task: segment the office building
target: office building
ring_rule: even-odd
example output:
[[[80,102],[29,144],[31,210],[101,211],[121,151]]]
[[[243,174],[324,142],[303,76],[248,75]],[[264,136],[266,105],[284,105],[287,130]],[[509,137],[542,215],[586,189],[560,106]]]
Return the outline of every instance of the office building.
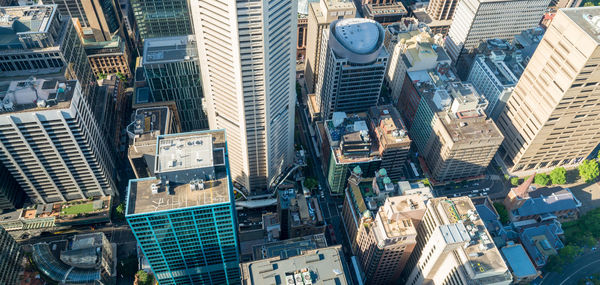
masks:
[[[136,24],[139,32],[140,39],[143,41],[150,38],[184,36],[190,35],[194,33],[189,4],[189,1],[185,0],[164,1],[160,0],[131,0],[131,5]]]
[[[318,82],[318,75],[321,57],[321,49],[323,31],[328,30],[331,23],[337,19],[356,18],[356,8],[352,0],[324,0],[314,3],[309,3],[308,8],[308,26],[307,35],[308,33],[306,52],[305,78],[307,87],[309,93],[314,92],[316,86]]]
[[[334,112],[363,112],[378,102],[389,57],[384,45],[384,30],[380,24],[372,20],[358,18],[337,20],[332,22],[328,30],[323,31],[319,68],[319,81],[315,87],[316,102],[319,107],[322,120],[329,120]]]
[[[327,247],[327,242],[324,234],[322,232],[318,234],[310,235],[278,241],[264,243],[253,246],[253,259],[258,260],[276,257],[280,257],[284,259],[296,256],[299,256],[308,251]]]
[[[46,4],[54,4],[58,6],[58,11],[62,16],[74,19],[78,19],[81,25],[86,31],[85,33],[96,41],[109,41],[114,33],[120,29],[121,25],[121,20],[118,9],[119,9],[114,0],[92,0],[88,1],[70,0],[48,0],[43,2]]]
[[[259,193],[266,190],[274,179],[293,163],[294,155],[294,120],[296,95],[295,82],[296,74],[295,65],[296,53],[297,7],[296,1],[282,1],[236,2],[221,0],[215,2],[191,0],[191,2],[201,66],[202,81],[210,129],[226,129],[230,158],[232,179],[251,193]]]
[[[92,112],[100,130],[105,139],[109,144],[110,150],[115,154],[120,145],[121,133],[121,127],[124,114],[124,96],[125,83],[118,79],[116,75],[110,75],[105,78],[98,81],[98,85],[95,89],[94,101],[90,103]]]
[[[417,235],[416,227],[425,212],[425,205],[420,195],[413,195],[409,196],[399,196],[387,198],[384,204],[374,216],[367,215],[363,216],[358,227],[358,234],[356,239],[357,247],[356,255],[360,262],[365,278],[365,284],[387,284],[399,280],[402,271],[416,244]]]
[[[81,40],[72,19],[60,15],[57,5],[37,5],[35,6],[24,6],[4,7],[0,8],[0,17],[6,19],[4,32],[0,36],[1,41],[0,48],[0,77],[23,76],[39,76],[45,74],[58,74],[63,75],[68,79],[77,79],[80,83],[85,97],[92,93],[92,87],[95,82],[93,72],[89,63]]]
[[[473,52],[479,45],[483,41],[490,39],[497,39],[510,40],[516,35],[525,30],[537,27],[542,17],[548,6],[550,0],[461,0],[457,6],[451,27],[446,38],[445,48],[460,72],[462,73],[458,75],[465,79],[472,61]]]
[[[404,124],[396,108],[391,105],[380,105],[371,107],[368,114],[370,126],[370,130],[375,143],[378,148],[378,152],[381,158],[381,163],[380,167],[386,169],[388,177],[395,180],[405,177],[406,164],[408,160],[408,155],[410,148],[411,141],[407,134],[408,130]]]
[[[373,177],[381,164],[381,158],[378,152],[379,148],[372,136],[367,123],[368,119],[366,113],[356,114],[334,113],[334,119],[325,122],[325,130],[326,136],[321,144],[322,146],[323,162],[328,164],[323,166],[326,172],[330,190],[332,195],[343,195],[346,184],[351,172],[354,172],[365,177]]]
[[[164,135],[158,136],[157,140],[154,176],[129,181],[126,206],[126,218],[159,284],[239,284],[240,279],[238,239],[236,229],[236,214],[232,187],[228,169],[227,144],[223,130]]]
[[[106,75],[120,74],[126,78],[132,78],[131,66],[132,60],[128,46],[121,36],[114,36],[111,40],[99,42],[89,42],[84,40],[84,47],[94,74],[98,77],[102,77]]]
[[[145,40],[142,65],[144,69],[146,79],[154,102],[174,101],[176,103],[181,125],[183,131],[201,130],[209,128],[203,105],[204,100],[200,75],[200,69],[195,36],[177,36],[179,37],[155,38]]]
[[[490,236],[470,199],[465,197],[457,198],[438,198],[430,199],[426,206],[425,214],[421,222],[417,227],[417,243],[404,271],[401,281],[405,284],[447,284],[451,282],[459,284],[511,284],[512,276]]]
[[[489,103],[485,111],[490,118],[496,120],[503,109],[514,88],[528,63],[543,34],[542,28],[527,30],[538,35],[532,38],[532,48],[516,47],[520,41],[515,40],[515,46],[506,40],[494,39],[488,40],[479,45],[478,52],[475,56],[471,69],[468,76],[468,81],[473,84],[476,90],[486,98]],[[525,31],[521,34],[529,35]]]
[[[409,76],[416,85],[420,99],[416,113],[409,132],[419,151],[419,155],[423,158],[427,165],[427,170],[430,174],[433,182],[444,182],[478,176],[484,172],[502,142],[503,138],[495,123],[487,117],[484,111],[488,102],[479,94],[475,90],[472,85],[457,81],[451,71],[438,68],[434,70],[410,72]],[[419,78],[417,82],[415,78]]]
[[[0,213],[5,210],[13,210],[17,209],[21,207],[25,198],[24,192],[23,191],[18,183],[7,169],[0,162]]]
[[[432,19],[440,21],[448,20],[452,20],[458,3],[461,2],[458,0],[430,0],[426,10],[427,13]]]
[[[113,179],[115,168],[112,152],[98,124],[93,115],[93,111],[83,97],[82,89],[78,81],[61,81],[53,79],[26,79],[28,80],[1,82],[3,107],[0,116],[0,156],[1,160],[33,202],[39,204],[80,199],[117,194]]]
[[[323,214],[316,197],[306,197],[302,194],[296,194],[296,190],[293,188],[286,190],[279,190],[277,208],[281,224],[280,226],[282,239],[292,238],[296,238],[308,235],[323,233],[325,228],[325,224]]]
[[[306,251],[301,255],[288,258],[283,258],[279,256],[241,264],[242,276],[241,285],[257,285],[270,284],[278,282],[282,284],[314,284],[318,285],[327,284],[347,285],[352,283],[349,276],[350,272],[340,245],[330,247]]]
[[[506,138],[498,153],[511,173],[528,173],[536,170],[540,171],[562,165],[576,165],[591,154],[600,139],[600,129],[596,128],[600,121],[598,113],[600,93],[596,92],[600,74],[597,63],[600,59],[596,52],[600,47],[599,33],[600,27],[597,22],[600,17],[600,8],[591,7],[560,10],[545,34],[513,92],[498,120],[498,126]]]
[[[0,246],[2,249],[0,252],[0,284],[17,284],[19,274],[22,269],[21,264],[23,257],[23,253],[20,246],[7,231],[5,231],[3,227],[0,226]]]
[[[127,126],[127,133],[131,142],[128,149],[128,159],[137,179],[154,176],[154,162],[156,158],[156,140],[159,136],[179,132],[176,125],[174,123],[173,114],[167,106],[154,107],[140,108],[136,110],[133,115],[133,122]]]
[[[32,246],[32,259],[35,263],[38,270],[53,281],[57,283],[70,284],[115,284],[117,273],[116,269],[117,263],[117,244],[109,242],[104,233],[79,234],[67,240],[53,241],[49,243],[37,243]]]
[[[408,15],[408,11],[405,7],[401,1],[391,0],[362,0],[362,13],[365,18],[374,20],[378,22],[384,26],[398,22]]]
[[[427,26],[416,21],[404,21],[390,25],[386,27],[386,33],[385,44],[387,49],[391,54],[388,69],[386,75],[386,83],[389,89],[391,99],[394,104],[399,104],[403,87],[407,72],[411,71],[426,70],[435,68],[438,64],[451,63],[450,59],[444,50],[441,44],[443,41],[440,36],[432,36]]]

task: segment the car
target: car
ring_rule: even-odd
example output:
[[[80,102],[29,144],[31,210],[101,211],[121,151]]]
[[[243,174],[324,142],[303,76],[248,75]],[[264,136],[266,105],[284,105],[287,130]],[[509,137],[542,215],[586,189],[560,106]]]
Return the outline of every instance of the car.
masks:
[[[474,183],[473,185],[475,186],[479,186],[479,183]]]
[[[472,190],[472,193],[479,193],[480,190]]]
[[[485,193],[480,193],[480,196],[487,196],[487,194]]]
[[[318,188],[321,192],[322,190],[322,188],[320,184],[318,184]]]
[[[484,191],[489,191],[491,189],[489,188],[485,188]]]
[[[473,194],[468,194],[468,197],[474,197],[477,195]]]

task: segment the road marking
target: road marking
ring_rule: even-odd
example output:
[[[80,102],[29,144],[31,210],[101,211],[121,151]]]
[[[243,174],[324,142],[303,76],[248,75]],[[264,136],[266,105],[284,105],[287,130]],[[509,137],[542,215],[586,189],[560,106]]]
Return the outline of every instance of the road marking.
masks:
[[[595,263],[600,262],[600,260],[596,260],[596,261],[590,263],[582,267],[574,272],[570,275],[564,280],[558,285],[563,285],[563,284],[577,273],[587,267]]]

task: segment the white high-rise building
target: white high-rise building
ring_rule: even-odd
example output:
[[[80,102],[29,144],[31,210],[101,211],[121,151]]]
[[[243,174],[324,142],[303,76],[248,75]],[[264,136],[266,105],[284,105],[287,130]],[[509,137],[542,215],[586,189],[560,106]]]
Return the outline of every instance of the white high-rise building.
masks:
[[[117,194],[114,179],[115,163],[107,142],[92,114],[92,110],[84,98],[81,86],[77,80],[66,81],[54,79],[31,79],[0,82],[0,89],[5,90],[0,96],[0,160],[21,186],[32,202],[42,204],[82,199]]]
[[[468,63],[461,65],[465,55],[471,53],[483,41],[496,38],[506,40],[510,40],[516,35],[525,30],[537,27],[549,4],[550,0],[461,0],[456,9],[450,29],[446,38],[445,46],[449,55],[458,67],[468,72]]]
[[[198,47],[207,113],[210,129],[226,129],[231,175],[232,179],[254,192],[264,191],[271,180],[293,162],[295,87],[295,74],[297,19],[297,1],[263,0],[234,1],[230,0],[191,0],[191,7]]]

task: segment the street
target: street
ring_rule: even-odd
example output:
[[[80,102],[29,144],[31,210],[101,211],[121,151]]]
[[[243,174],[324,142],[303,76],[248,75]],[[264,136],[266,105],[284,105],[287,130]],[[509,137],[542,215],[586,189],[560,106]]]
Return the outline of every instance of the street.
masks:
[[[580,256],[573,262],[564,267],[562,272],[558,273],[553,272],[549,273],[546,273],[540,284],[551,285],[562,285],[577,284],[577,281],[585,277],[596,273],[600,273],[600,250],[596,250]]]
[[[321,207],[326,223],[333,226],[337,242],[341,242],[346,260],[347,264],[352,268],[351,256],[352,256],[350,242],[346,233],[341,216],[338,209],[338,205],[343,205],[343,198],[339,197],[331,197],[327,181],[322,169],[320,158],[316,156],[312,138],[308,129],[309,122],[303,109],[305,105],[299,102],[297,106],[296,110],[300,115],[300,124],[297,126],[300,130],[302,135],[301,139],[303,143],[308,149],[307,151],[313,161],[311,170],[315,175],[324,195],[324,199],[321,199],[320,194],[317,195],[320,207]],[[358,283],[354,280],[355,276],[351,268],[350,277],[354,285]]]

